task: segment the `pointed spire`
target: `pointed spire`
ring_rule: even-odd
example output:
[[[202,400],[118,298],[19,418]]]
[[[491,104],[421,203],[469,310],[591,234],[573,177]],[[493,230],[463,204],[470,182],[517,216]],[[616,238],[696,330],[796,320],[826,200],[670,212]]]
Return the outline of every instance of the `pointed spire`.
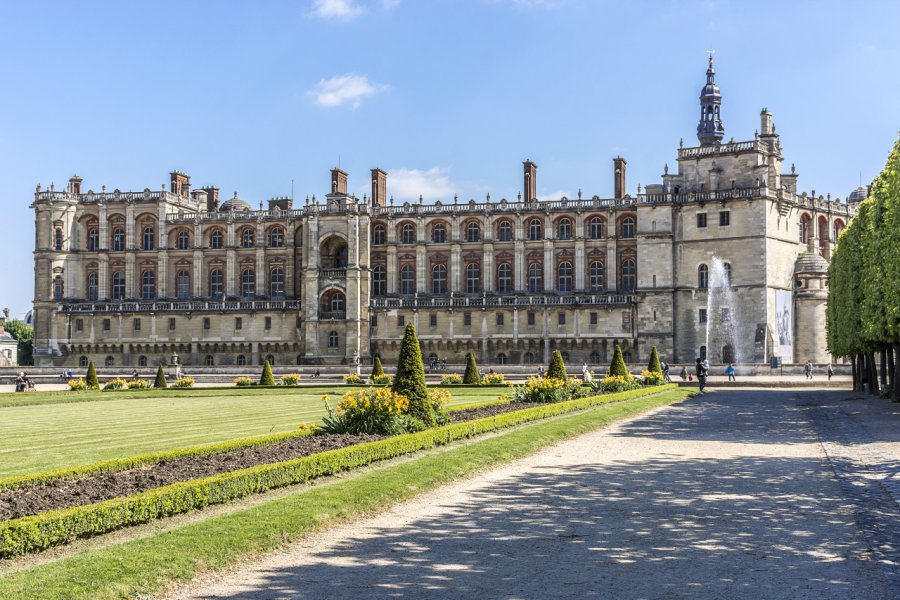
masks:
[[[700,100],[701,110],[700,119],[697,129],[697,135],[701,145],[720,144],[724,136],[724,126],[720,116],[721,100],[721,93],[715,81],[715,71],[713,67],[712,53],[709,54],[709,65],[706,73],[707,77],[706,85],[701,89]]]

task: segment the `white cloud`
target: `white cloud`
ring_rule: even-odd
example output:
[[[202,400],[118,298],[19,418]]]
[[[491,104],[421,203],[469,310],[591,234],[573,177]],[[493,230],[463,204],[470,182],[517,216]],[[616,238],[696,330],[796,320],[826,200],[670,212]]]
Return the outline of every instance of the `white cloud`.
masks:
[[[387,186],[389,194],[394,196],[401,203],[405,201],[417,201],[420,194],[429,205],[440,199],[444,204],[452,199],[455,188],[449,177],[449,167],[433,167],[426,170],[400,168],[388,170]]]
[[[570,193],[564,190],[557,190],[553,191],[544,193],[538,193],[538,198],[541,200],[545,200],[550,201],[559,200],[563,197],[568,197],[566,198],[572,199],[573,197]]]
[[[328,19],[352,19],[362,14],[363,9],[351,0],[313,0],[312,14],[318,17]]]
[[[388,86],[371,82],[365,77],[353,73],[320,80],[315,89],[306,92],[317,105],[328,108],[337,107],[349,103],[352,108],[359,108],[362,99],[378,92],[386,90]]]

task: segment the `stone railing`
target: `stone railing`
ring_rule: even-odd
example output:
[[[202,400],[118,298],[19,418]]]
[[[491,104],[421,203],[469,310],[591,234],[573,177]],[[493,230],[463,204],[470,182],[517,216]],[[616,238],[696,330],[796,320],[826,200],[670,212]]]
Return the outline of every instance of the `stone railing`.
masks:
[[[346,319],[346,311],[322,311],[320,310],[317,317],[321,320],[342,320]]]
[[[732,154],[750,151],[764,151],[766,150],[763,144],[760,140],[751,140],[753,141],[736,142],[705,146],[679,148],[678,155],[679,159],[721,155],[726,154]]]
[[[674,204],[702,201],[720,201],[734,199],[742,199],[768,196],[767,191],[765,187],[755,187],[735,188],[704,192],[696,192],[657,194],[638,194],[637,201],[640,204],[655,204],[676,203]]]
[[[374,308],[414,308],[418,309],[456,307],[502,307],[507,306],[526,307],[530,306],[581,305],[627,305],[636,303],[636,296],[629,294],[575,294],[571,295],[533,295],[509,296],[453,297],[434,297],[426,298],[414,297],[372,298],[370,306]]]
[[[299,300],[266,300],[214,301],[190,300],[192,301],[154,301],[92,302],[79,302],[60,305],[59,311],[65,313],[110,313],[133,312],[181,312],[243,311],[290,310],[299,310],[301,305]]]

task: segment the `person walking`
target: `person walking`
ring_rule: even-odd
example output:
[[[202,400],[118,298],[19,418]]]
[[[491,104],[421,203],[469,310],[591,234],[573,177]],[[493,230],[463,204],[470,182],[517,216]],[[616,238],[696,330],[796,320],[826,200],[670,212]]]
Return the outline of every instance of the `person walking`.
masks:
[[[662,365],[662,371],[664,379],[667,382],[671,382],[669,371],[669,366],[667,362],[663,361],[661,367]]]
[[[832,366],[829,362],[829,364],[827,368],[827,375],[828,381],[832,381],[831,380],[834,374],[834,371]]]
[[[686,366],[683,366],[680,372],[680,376],[683,381],[687,381],[688,377],[688,372]]]
[[[735,369],[733,365],[734,364],[729,364],[727,368],[726,369],[726,373],[728,377],[728,381],[736,381],[735,374]]]
[[[699,384],[699,394],[705,394],[705,390],[709,365],[708,366],[708,361],[697,358],[696,361],[696,367],[695,371]]]
[[[538,371],[538,376],[539,378],[543,378],[544,376],[544,369],[543,365],[540,365]]]
[[[813,379],[812,374],[812,365],[810,361],[807,361],[804,368],[806,379],[810,380]]]

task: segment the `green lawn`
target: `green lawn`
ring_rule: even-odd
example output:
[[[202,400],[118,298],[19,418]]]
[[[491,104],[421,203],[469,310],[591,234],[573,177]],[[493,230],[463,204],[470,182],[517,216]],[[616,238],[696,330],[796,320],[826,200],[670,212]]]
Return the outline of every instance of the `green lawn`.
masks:
[[[320,397],[327,392],[332,398],[333,406],[348,387],[336,384],[328,386],[255,390],[251,389],[197,389],[193,390],[102,393],[98,392],[56,392],[20,394],[0,400],[0,477],[65,467],[70,467],[151,452],[294,430],[300,422],[318,422],[325,412]],[[488,388],[459,388],[452,391],[455,404],[493,400],[506,390],[492,386]]]

